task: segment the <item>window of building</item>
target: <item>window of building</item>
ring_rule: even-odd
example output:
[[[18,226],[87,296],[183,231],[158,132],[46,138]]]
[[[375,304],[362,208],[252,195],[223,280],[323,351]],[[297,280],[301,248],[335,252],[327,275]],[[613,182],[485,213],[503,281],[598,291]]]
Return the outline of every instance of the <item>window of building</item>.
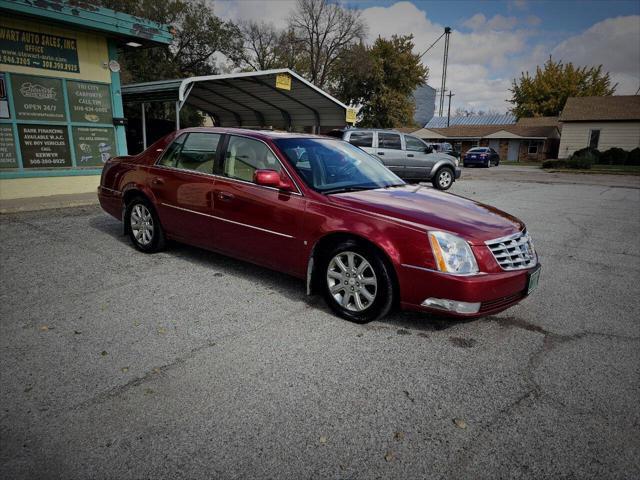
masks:
[[[231,136],[228,145],[223,170],[225,176],[251,182],[253,182],[255,171],[259,169],[267,169],[281,171],[281,164],[268,147],[263,142],[243,137]]]
[[[415,137],[405,135],[405,140],[406,150],[409,151],[424,152],[427,144],[421,140]]]
[[[594,130],[590,130],[589,139],[589,148],[593,149],[597,149],[599,144],[600,131],[601,130],[598,129]]]
[[[400,150],[402,149],[400,135],[391,133],[386,133],[378,132],[378,148],[385,149],[395,149]]]
[[[540,146],[540,142],[538,141],[529,141],[528,148],[528,154],[533,155],[537,155],[539,152]]]
[[[349,143],[359,147],[372,147],[373,141],[373,132],[360,131],[356,132],[351,132],[349,139]]]

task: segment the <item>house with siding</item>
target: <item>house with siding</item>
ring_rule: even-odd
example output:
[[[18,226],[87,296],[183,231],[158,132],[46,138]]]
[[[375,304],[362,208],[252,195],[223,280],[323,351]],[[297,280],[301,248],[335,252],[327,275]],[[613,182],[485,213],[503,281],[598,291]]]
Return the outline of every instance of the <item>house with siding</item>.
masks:
[[[562,126],[562,133],[559,149],[559,158],[566,158],[570,156],[577,150],[588,147],[604,151],[614,147],[620,148],[628,151],[640,146],[640,94],[631,96],[577,97],[569,97],[559,119]]]
[[[424,128],[413,132],[414,135],[432,142],[449,142],[463,155],[471,148],[478,146],[486,146],[492,148],[499,153],[501,161],[542,161],[548,158],[556,158],[560,136],[560,127],[557,117],[542,117],[517,119],[511,115],[497,115],[499,116],[453,117],[448,127],[436,117]]]

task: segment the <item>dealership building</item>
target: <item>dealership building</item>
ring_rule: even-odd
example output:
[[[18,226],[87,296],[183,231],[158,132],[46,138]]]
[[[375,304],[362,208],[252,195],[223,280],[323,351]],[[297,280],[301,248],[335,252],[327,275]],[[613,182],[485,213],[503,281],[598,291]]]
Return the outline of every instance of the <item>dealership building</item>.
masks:
[[[170,27],[108,9],[96,7],[84,2],[54,1],[0,0],[0,200],[39,196],[85,192],[97,187],[104,160],[112,156],[127,154],[120,76],[117,54],[118,48],[140,48],[169,44],[172,39]]]

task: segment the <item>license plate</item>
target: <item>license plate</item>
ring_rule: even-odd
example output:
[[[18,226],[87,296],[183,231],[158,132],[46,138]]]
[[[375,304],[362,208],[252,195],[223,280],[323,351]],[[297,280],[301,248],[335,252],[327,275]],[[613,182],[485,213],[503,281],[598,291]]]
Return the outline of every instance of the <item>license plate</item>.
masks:
[[[527,295],[531,294],[534,290],[538,287],[541,269],[540,266],[538,269],[533,272],[529,273],[527,285]]]
[[[471,155],[472,160],[473,159],[476,159],[477,158],[476,155]]]

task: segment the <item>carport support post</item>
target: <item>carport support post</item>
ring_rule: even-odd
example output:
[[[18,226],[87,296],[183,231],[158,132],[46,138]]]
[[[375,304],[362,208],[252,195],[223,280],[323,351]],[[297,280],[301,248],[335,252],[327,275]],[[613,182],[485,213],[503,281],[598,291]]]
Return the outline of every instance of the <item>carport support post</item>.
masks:
[[[142,102],[141,107],[142,130],[143,150],[146,150],[147,146],[146,117],[146,103]]]
[[[176,130],[179,130],[180,128],[180,102],[178,101],[175,102],[176,118]]]

